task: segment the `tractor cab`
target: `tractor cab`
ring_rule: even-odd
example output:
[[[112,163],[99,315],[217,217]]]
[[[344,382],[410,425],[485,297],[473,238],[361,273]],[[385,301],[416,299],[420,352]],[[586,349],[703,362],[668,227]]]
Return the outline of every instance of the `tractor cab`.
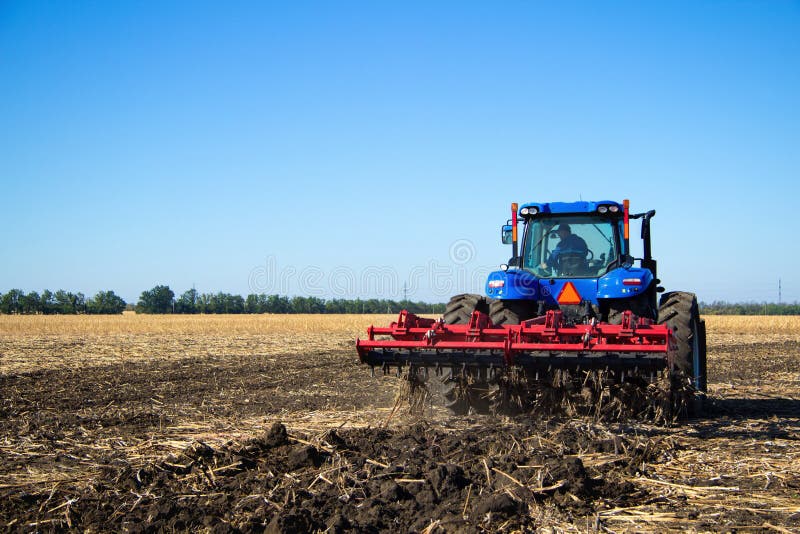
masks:
[[[655,211],[630,215],[627,202],[602,201],[592,202],[581,201],[566,203],[529,203],[522,206],[512,205],[512,218],[503,228],[503,242],[512,245],[512,257],[507,265],[488,275],[486,295],[528,308],[525,315],[542,312],[539,307],[553,309],[582,304],[588,312],[607,317],[610,308],[634,299],[638,301],[629,305],[640,311],[646,309],[645,316],[652,316],[656,307],[655,261],[650,255],[650,241],[649,222]],[[645,255],[636,267],[629,246],[629,221],[641,217]],[[519,238],[517,226],[522,226]]]

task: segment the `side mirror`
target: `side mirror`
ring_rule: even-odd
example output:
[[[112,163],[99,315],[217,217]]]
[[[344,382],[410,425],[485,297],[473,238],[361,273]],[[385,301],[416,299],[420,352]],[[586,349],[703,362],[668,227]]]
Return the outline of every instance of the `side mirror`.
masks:
[[[501,229],[501,233],[502,243],[507,245],[513,243],[512,225],[503,225]]]

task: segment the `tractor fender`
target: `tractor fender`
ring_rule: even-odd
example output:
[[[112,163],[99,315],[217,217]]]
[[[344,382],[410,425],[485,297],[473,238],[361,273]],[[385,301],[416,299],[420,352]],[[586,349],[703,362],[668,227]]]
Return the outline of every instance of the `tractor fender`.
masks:
[[[505,300],[509,299],[520,300],[535,300],[537,296],[537,277],[525,270],[512,268],[504,271],[502,270],[494,271],[489,274],[486,284],[486,295],[492,298]]]
[[[653,281],[653,275],[651,271],[647,269],[632,267],[622,267],[613,270],[598,279],[598,285],[597,298],[602,299],[608,299],[629,298],[645,293]]]

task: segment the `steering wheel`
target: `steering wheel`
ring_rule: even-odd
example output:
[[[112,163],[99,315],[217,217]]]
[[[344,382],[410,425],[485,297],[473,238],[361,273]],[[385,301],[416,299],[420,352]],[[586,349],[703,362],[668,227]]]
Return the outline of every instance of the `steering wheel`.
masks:
[[[562,252],[558,258],[558,264],[555,269],[562,275],[580,275],[585,273],[588,268],[588,261],[585,253],[566,253]]]
[[[584,260],[588,262],[592,261],[594,259],[594,255],[592,250],[587,248],[586,252],[582,256],[580,252],[570,252],[572,251],[561,252],[561,256],[579,257]]]

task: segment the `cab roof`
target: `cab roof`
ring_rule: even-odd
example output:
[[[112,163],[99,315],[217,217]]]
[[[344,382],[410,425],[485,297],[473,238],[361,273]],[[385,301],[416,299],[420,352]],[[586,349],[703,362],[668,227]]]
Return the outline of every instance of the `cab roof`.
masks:
[[[599,201],[556,202],[531,202],[522,205],[520,209],[525,208],[536,208],[539,214],[564,214],[587,213],[596,213],[600,206],[616,206],[620,214],[623,209],[623,205],[617,202],[608,200],[603,200]]]

